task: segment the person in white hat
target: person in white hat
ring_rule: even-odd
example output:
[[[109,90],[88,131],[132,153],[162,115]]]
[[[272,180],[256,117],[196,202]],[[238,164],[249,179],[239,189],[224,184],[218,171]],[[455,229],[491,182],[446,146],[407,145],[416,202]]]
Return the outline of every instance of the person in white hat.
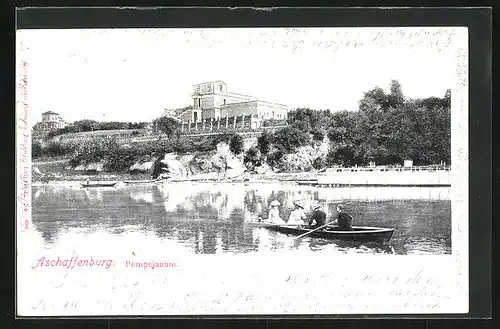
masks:
[[[275,200],[270,203],[271,207],[268,217],[268,222],[279,225],[284,225],[287,223],[280,217],[279,210],[280,202],[277,200]]]
[[[298,201],[295,201],[294,204],[295,207],[290,214],[287,224],[290,225],[304,225],[307,218],[305,213],[304,212],[302,203]]]

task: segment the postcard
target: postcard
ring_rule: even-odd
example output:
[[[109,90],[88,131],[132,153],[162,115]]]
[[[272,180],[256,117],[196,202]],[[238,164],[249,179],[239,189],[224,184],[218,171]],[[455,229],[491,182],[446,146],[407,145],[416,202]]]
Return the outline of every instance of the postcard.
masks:
[[[17,79],[17,132],[16,302],[18,316],[167,316],[242,315],[457,314],[469,311],[468,242],[468,32],[466,27],[284,28],[17,29],[16,75]]]

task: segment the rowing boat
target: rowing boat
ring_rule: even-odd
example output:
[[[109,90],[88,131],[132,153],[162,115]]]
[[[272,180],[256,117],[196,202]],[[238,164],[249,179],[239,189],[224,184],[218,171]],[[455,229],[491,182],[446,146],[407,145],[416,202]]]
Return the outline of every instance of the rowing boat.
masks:
[[[395,229],[372,227],[364,227],[356,226],[349,230],[341,230],[337,227],[329,227],[324,230],[320,230],[312,232],[308,236],[327,239],[353,241],[368,242],[388,242],[392,237]],[[308,232],[312,229],[305,227],[301,227],[289,225],[263,225],[265,228],[287,234],[300,235]]]
[[[82,187],[112,187],[118,183],[114,182],[112,183],[80,183]]]

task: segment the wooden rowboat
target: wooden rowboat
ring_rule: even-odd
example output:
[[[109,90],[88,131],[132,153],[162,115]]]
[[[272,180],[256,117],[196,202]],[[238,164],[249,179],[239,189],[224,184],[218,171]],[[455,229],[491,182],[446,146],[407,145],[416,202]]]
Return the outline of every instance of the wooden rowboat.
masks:
[[[311,233],[307,236],[327,239],[348,241],[371,242],[388,242],[392,237],[395,229],[372,227],[355,227],[350,230],[341,230],[335,227],[330,227],[324,230],[319,230]],[[278,225],[266,225],[265,228],[287,234],[300,235],[308,232],[312,229],[305,227],[299,228],[298,226]]]
[[[116,185],[117,183],[115,182],[111,182],[113,183],[88,183],[90,184],[85,183],[81,183],[81,186],[86,188],[89,187],[112,187]]]

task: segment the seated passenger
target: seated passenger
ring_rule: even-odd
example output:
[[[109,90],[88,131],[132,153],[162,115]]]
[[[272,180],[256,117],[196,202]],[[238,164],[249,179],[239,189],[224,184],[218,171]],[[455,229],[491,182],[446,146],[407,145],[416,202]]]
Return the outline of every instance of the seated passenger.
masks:
[[[280,202],[276,200],[275,200],[271,202],[271,209],[270,209],[268,217],[267,222],[278,225],[285,225],[286,223],[280,216],[279,212],[279,208]]]
[[[287,224],[288,225],[305,225],[306,218],[306,214],[304,212],[303,207],[301,203],[295,200],[294,205],[295,207],[290,214]]]

